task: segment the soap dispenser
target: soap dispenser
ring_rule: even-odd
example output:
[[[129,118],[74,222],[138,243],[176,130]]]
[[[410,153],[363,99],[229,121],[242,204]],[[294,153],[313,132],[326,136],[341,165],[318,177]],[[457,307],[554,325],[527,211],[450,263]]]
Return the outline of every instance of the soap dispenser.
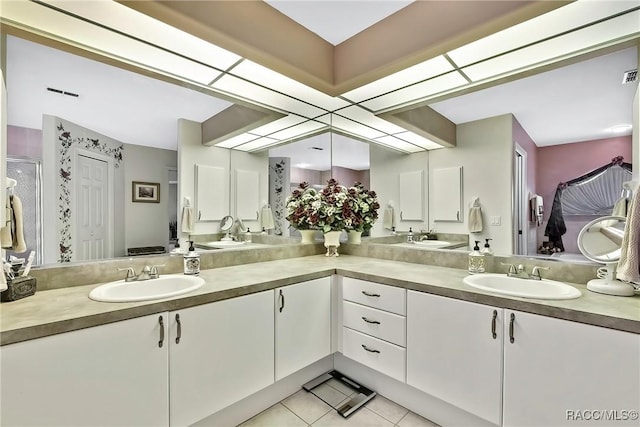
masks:
[[[188,253],[184,255],[184,275],[198,275],[200,271],[200,254],[195,251],[194,245],[194,241],[188,241],[189,245]]]
[[[252,243],[252,236],[251,232],[249,228],[248,227],[244,237],[244,242],[247,243]]]
[[[413,234],[412,229],[410,226],[409,231],[407,237],[407,243],[412,243],[414,242],[413,238]]]
[[[490,246],[489,241],[493,239],[487,238],[486,237],[484,246],[481,252],[484,256],[493,255],[493,252]]]
[[[475,245],[472,251],[469,255],[468,264],[468,272],[472,274],[481,273],[485,273],[485,260],[484,256],[480,251],[479,245],[480,241],[475,241]]]

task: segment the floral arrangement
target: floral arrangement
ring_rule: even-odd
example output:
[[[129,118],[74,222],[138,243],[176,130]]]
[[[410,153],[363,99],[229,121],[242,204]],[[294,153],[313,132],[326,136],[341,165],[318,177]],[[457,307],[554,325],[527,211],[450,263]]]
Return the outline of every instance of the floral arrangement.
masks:
[[[319,230],[323,232],[347,230],[362,231],[369,230],[378,217],[379,202],[374,191],[366,190],[362,184],[358,182],[348,189],[341,185],[334,179],[330,179],[324,189],[319,192],[310,187],[308,183],[304,182],[299,185],[286,200],[287,214],[287,219],[293,227],[299,230]]]
[[[350,203],[348,205],[349,209],[345,213],[345,228],[348,230],[363,232],[371,229],[373,225],[378,218],[378,210],[380,207],[375,191],[365,189],[362,183],[356,182],[353,187],[348,188],[349,199]]]
[[[311,188],[307,182],[302,182],[299,185],[286,200],[287,215],[286,218],[289,222],[291,226],[299,230],[316,230],[320,228],[318,225],[319,218],[317,213],[320,207],[321,202],[320,195],[315,189]]]

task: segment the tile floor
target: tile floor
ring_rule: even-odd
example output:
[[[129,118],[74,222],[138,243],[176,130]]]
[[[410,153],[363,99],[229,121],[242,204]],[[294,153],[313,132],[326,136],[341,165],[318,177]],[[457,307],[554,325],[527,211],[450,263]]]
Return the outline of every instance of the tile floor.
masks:
[[[359,427],[363,426],[380,427],[437,427],[437,425],[422,417],[411,412],[399,405],[379,395],[367,403],[365,407],[360,409],[346,419],[339,415],[333,408],[340,404],[353,394],[352,390],[334,379],[332,379],[313,389],[313,394],[302,389],[273,406],[241,424],[239,427],[309,427]]]

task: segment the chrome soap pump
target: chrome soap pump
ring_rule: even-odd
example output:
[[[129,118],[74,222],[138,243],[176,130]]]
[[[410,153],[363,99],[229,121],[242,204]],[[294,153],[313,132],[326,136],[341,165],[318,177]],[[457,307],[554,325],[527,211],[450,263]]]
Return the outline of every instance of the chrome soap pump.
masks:
[[[473,251],[469,254],[468,263],[468,272],[472,274],[481,273],[485,273],[485,260],[484,255],[480,251],[479,245],[480,241],[475,241],[475,246],[473,247]]]
[[[195,252],[194,243],[193,241],[188,241],[189,245],[189,249],[188,253],[184,255],[184,275],[195,275],[199,274],[200,270],[200,253]]]

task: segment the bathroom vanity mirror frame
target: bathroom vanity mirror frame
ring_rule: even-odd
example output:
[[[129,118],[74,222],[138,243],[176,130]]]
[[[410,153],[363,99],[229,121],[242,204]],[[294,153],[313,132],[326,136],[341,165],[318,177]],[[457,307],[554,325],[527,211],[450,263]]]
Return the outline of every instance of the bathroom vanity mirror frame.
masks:
[[[159,78],[166,81],[169,80],[173,83],[176,83],[166,76],[155,75],[155,74],[148,71],[140,70],[136,70],[136,71],[146,75],[149,75],[156,78]],[[95,59],[96,54],[85,52],[83,53],[80,49],[72,48],[77,53],[82,53],[90,57],[93,56]],[[445,97],[440,98],[430,101],[433,102],[445,99]],[[29,39],[40,38],[39,36],[32,35]],[[496,81],[491,84],[497,84],[505,82],[504,81]],[[124,66],[124,68],[130,69],[135,67],[128,66]],[[446,97],[451,97],[455,96],[455,94],[451,94]],[[202,88],[195,88],[193,89],[202,91]],[[627,42],[623,47],[628,47],[629,45]],[[112,60],[108,60],[108,62],[116,62]],[[48,41],[49,45],[54,42]],[[122,64],[118,64],[118,66],[123,66]],[[101,60],[105,60],[103,57]],[[179,83],[184,84],[185,83]]]

